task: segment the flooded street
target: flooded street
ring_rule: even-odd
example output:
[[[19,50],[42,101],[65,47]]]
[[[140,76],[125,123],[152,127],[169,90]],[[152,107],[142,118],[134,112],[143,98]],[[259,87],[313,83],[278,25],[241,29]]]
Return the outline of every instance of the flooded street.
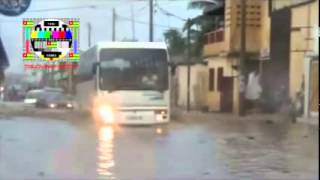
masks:
[[[319,0],[0,0],[0,180],[223,180],[319,180]]]
[[[12,118],[8,119],[0,119],[0,179],[148,179],[280,179],[318,179],[319,175],[318,168],[318,128],[297,124],[268,124],[264,122],[208,121],[190,121],[186,122],[176,121],[164,126],[152,126],[98,127],[87,121],[83,122],[26,118]]]

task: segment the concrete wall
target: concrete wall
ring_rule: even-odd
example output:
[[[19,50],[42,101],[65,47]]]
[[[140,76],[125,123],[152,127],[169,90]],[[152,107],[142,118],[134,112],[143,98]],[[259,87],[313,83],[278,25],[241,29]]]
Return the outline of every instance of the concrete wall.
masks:
[[[309,2],[313,0],[272,0],[272,8],[273,10],[277,10],[288,7],[303,3]]]
[[[260,50],[260,45],[261,39],[260,35],[261,27],[261,15],[262,1],[251,0],[247,0],[246,15],[246,22],[247,20],[246,29],[246,37],[247,45],[246,43],[247,52],[259,52]],[[231,9],[232,7],[231,16],[232,14],[231,20],[230,33],[229,31],[230,40],[229,42],[231,46],[230,50],[233,52],[239,52],[240,50],[241,38],[241,25],[242,27],[241,20],[241,9],[240,0],[231,0]]]
[[[226,41],[222,41],[224,42],[213,43],[204,45],[203,51],[203,55],[205,56],[209,56],[223,53],[227,51],[229,51],[228,46],[226,45],[230,45],[230,43],[226,43]]]
[[[271,19],[269,15],[270,15],[269,8],[269,4],[268,0],[262,0],[261,9],[261,26],[260,37],[261,39],[260,44],[260,48],[263,49],[270,49],[270,45],[271,27]]]
[[[310,85],[310,111],[313,112],[319,112],[319,60],[317,61],[312,62],[311,66],[311,70],[310,75],[311,75],[310,80],[311,84]]]
[[[305,58],[304,63],[304,69],[305,73],[304,82],[305,80],[304,87],[304,115],[306,118],[313,117],[319,117],[319,56],[310,56]]]
[[[207,106],[207,98],[206,93],[208,88],[207,81],[208,83],[207,67],[199,64],[200,65],[193,65],[191,66],[190,77],[190,105],[192,109],[201,109]],[[176,70],[177,90],[177,102],[178,106],[185,107],[187,106],[187,66],[178,66]]]
[[[317,0],[316,2],[297,7],[292,9],[292,29],[291,33],[290,64],[289,80],[290,79],[289,85],[289,89],[290,97],[294,99],[296,92],[300,90],[304,73],[304,60],[307,55],[314,52],[315,39],[313,35],[314,28],[318,28],[319,16],[319,1]]]
[[[237,58],[219,57],[212,57],[205,60],[208,61],[208,70],[212,68],[215,69],[215,73],[214,86],[215,87],[214,91],[207,91],[208,107],[209,111],[221,111],[221,92],[219,92],[217,88],[218,86],[218,77],[217,72],[218,68],[223,68],[224,74],[222,74],[226,77],[236,77],[238,72],[231,68],[233,67],[232,66],[237,64],[238,59]],[[238,78],[235,78],[234,83],[234,90],[233,97],[234,95],[233,102],[233,109],[236,110],[238,106],[237,107],[238,96],[237,79]],[[209,81],[209,79],[206,80]]]

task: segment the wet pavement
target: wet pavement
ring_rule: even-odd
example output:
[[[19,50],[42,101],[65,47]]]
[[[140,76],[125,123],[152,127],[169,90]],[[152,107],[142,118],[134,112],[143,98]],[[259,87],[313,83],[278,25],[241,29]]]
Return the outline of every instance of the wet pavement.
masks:
[[[70,121],[28,118],[13,118],[6,119],[0,119],[0,179],[136,179],[140,180],[145,179],[319,179],[318,128],[301,124],[272,123],[258,122],[217,121],[213,120],[207,121],[176,121],[164,126],[129,126],[121,127],[97,126],[89,121]]]

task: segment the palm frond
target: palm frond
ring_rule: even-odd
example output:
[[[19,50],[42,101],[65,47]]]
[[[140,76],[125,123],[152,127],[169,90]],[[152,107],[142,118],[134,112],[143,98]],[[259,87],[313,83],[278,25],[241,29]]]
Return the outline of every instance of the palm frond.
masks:
[[[193,18],[186,22],[183,28],[183,31],[185,31],[189,28],[194,25],[198,25],[200,26],[209,22],[212,21],[213,16],[207,15],[200,15],[198,16],[197,16]]]

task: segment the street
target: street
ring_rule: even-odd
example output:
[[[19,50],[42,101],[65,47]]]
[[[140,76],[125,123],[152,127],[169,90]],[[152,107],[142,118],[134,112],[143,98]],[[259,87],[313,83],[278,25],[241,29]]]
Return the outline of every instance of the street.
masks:
[[[45,0],[0,0],[0,180],[178,180],[319,180],[319,0]]]
[[[188,121],[180,120],[173,120],[168,125],[158,126],[119,126],[115,127],[105,126],[98,127],[89,120],[79,119],[67,120],[19,117],[0,117],[0,179],[149,179],[318,179],[319,175],[318,135],[318,128],[302,124],[298,124],[233,121],[225,121],[193,119]]]

